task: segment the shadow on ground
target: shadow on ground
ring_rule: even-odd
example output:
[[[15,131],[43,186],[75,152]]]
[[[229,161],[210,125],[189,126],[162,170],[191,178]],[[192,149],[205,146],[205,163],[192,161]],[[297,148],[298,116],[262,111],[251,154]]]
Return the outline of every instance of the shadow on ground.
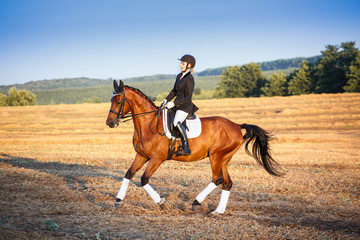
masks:
[[[104,167],[100,167],[88,165],[78,164],[70,164],[55,162],[40,162],[34,159],[30,158],[25,158],[13,156],[5,154],[0,154],[0,162],[12,165],[14,167],[29,169],[47,173],[59,177],[64,178],[69,188],[75,191],[78,191],[84,195],[88,201],[102,208],[107,209],[112,206],[106,204],[96,203],[93,196],[86,191],[91,188],[84,179],[80,179],[83,177],[104,177],[111,178],[115,180],[120,182],[121,178],[118,176],[123,176],[125,172],[119,171],[110,170]],[[108,192],[102,191],[101,194],[109,196],[115,198],[113,194]],[[110,171],[113,173],[105,173]]]

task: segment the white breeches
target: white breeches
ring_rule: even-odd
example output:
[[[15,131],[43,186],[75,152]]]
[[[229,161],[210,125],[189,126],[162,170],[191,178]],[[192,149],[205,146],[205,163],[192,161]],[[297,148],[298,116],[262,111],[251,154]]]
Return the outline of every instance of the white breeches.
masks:
[[[186,118],[188,115],[188,113],[181,110],[177,110],[175,114],[173,125],[176,127],[178,122],[184,123],[183,122]]]

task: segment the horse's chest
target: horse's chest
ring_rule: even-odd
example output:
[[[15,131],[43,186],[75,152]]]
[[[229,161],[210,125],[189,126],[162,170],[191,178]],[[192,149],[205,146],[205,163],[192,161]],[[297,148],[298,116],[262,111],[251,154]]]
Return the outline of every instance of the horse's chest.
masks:
[[[144,152],[142,153],[146,152],[146,144],[144,142],[144,138],[139,133],[135,132],[133,138],[133,145],[136,152]],[[145,140],[146,142],[146,139]]]

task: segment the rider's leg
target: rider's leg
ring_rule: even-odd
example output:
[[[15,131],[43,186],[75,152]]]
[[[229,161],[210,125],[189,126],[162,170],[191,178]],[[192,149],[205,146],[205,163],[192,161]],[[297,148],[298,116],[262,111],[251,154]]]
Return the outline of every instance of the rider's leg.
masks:
[[[186,155],[190,155],[191,153],[188,142],[188,138],[187,136],[185,127],[181,124],[186,118],[188,115],[189,114],[181,110],[177,110],[175,115],[174,122],[173,121],[174,126],[178,128],[178,129],[181,134],[182,146],[180,150],[176,153],[177,156]]]
[[[182,146],[180,150],[178,152],[177,150],[176,156],[186,155],[190,155],[191,153],[190,146],[189,148],[188,140],[185,127],[179,122],[178,121],[177,127],[179,131],[181,134]]]

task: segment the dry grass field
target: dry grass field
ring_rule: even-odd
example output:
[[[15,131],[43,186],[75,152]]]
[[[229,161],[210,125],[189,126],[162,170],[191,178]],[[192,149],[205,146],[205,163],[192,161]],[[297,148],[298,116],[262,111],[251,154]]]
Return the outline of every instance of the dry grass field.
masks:
[[[273,133],[278,139],[271,142],[273,156],[288,174],[281,178],[271,176],[246,154],[243,147],[235,155],[229,165],[229,171],[234,183],[225,215],[213,216],[206,213],[216,208],[220,197],[220,188],[211,193],[204,202],[200,211],[193,212],[190,207],[194,198],[211,180],[211,172],[208,159],[190,163],[170,161],[164,163],[150,180],[150,184],[167,200],[164,210],[158,207],[140,186],[140,178],[144,168],[137,173],[130,184],[123,208],[114,210],[112,206],[123,177],[135,155],[131,142],[133,130],[132,122],[121,124],[117,129],[110,129],[105,125],[110,103],[92,104],[15,107],[0,107],[0,239],[360,239],[360,94],[324,94],[318,95],[265,98],[199,100],[195,102],[200,108],[198,116],[220,115],[239,123],[255,124]]]

